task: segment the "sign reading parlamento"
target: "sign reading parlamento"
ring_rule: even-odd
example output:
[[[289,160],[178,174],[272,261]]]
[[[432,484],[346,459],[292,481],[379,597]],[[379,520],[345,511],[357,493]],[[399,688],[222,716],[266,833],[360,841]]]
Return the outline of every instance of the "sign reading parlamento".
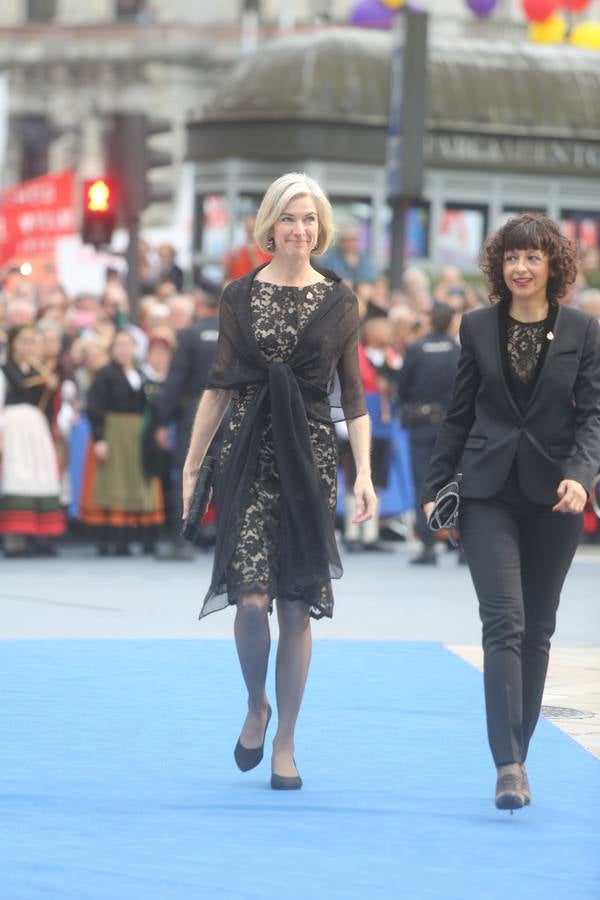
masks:
[[[425,157],[430,165],[448,165],[460,167],[470,165],[497,170],[515,170],[562,174],[583,175],[590,177],[597,173],[600,178],[600,142],[578,140],[526,137],[477,135],[473,134],[429,132],[425,137],[424,143]]]

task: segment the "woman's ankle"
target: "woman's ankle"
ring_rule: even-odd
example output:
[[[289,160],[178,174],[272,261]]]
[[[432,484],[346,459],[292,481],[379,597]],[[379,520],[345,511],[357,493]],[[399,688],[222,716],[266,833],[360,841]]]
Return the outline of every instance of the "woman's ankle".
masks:
[[[249,697],[248,704],[248,712],[253,715],[263,717],[267,715],[270,706],[266,695],[262,698],[251,700]]]
[[[284,754],[294,756],[295,748],[294,738],[289,736],[280,736],[276,734],[273,740],[273,744],[272,745],[274,754]]]
[[[522,772],[522,763],[512,762],[514,763],[503,764],[497,766],[497,773],[499,777],[506,775],[515,775],[520,776]]]

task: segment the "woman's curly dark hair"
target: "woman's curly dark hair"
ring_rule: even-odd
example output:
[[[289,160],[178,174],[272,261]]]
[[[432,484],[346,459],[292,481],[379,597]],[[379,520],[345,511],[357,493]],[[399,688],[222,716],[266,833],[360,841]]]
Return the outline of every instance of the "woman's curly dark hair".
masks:
[[[549,275],[547,291],[549,301],[555,304],[566,295],[569,287],[576,280],[578,269],[578,250],[576,245],[561,232],[559,226],[551,219],[538,213],[525,213],[517,217],[512,218],[503,226],[486,240],[480,256],[480,267],[486,276],[490,289],[489,298],[491,302],[511,302],[511,292],[505,282],[503,275],[503,265],[505,253],[510,250],[522,250],[535,249],[546,253],[549,258]]]

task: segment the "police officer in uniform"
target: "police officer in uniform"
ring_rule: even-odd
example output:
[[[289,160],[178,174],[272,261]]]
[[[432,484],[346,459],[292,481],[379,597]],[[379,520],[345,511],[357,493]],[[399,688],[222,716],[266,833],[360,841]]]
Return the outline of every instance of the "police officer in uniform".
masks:
[[[209,370],[212,364],[218,337],[218,293],[204,290],[197,294],[196,321],[190,326],[177,333],[177,346],[172,359],[167,377],[162,386],[158,402],[158,428],[155,436],[158,446],[165,448],[169,445],[168,425],[174,422],[176,427],[176,437],[173,458],[173,515],[171,545],[166,548],[159,548],[155,555],[157,559],[169,560],[192,559],[194,555],[193,547],[182,539],[180,535],[182,520],[182,470],[188,448],[195,415],[198,403],[205,388]]]
[[[456,312],[445,304],[436,304],[431,315],[431,332],[408,346],[404,362],[398,376],[398,397],[403,425],[409,430],[414,488],[418,498],[438,430],[450,400],[460,352],[458,344],[450,332],[454,330]],[[412,564],[436,564],[437,560],[434,548],[435,538],[429,527],[419,504],[417,503],[416,532],[423,545],[420,554],[411,560]]]

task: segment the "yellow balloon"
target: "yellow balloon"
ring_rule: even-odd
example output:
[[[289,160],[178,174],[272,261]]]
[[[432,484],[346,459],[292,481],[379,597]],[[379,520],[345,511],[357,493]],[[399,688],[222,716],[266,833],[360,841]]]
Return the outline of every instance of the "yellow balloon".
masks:
[[[404,5],[405,0],[380,0],[383,4],[385,6],[393,9],[397,9]]]
[[[530,21],[528,32],[530,40],[540,43],[560,43],[564,41],[567,30],[567,22],[560,16],[553,15],[541,22]]]
[[[576,25],[570,35],[570,41],[573,45],[584,48],[596,49],[600,50],[600,23],[587,21]]]

